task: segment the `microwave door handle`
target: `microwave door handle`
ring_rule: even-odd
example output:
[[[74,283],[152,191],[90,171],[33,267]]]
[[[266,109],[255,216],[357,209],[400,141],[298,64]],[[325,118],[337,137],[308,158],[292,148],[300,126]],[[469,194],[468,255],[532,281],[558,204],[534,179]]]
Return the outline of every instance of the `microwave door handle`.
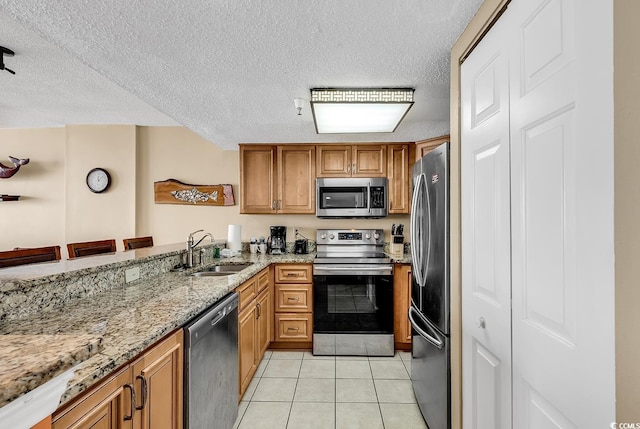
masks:
[[[372,183],[368,182],[367,189],[368,205],[367,203],[368,211],[370,214],[371,212],[371,203],[372,205],[371,196],[371,184]]]

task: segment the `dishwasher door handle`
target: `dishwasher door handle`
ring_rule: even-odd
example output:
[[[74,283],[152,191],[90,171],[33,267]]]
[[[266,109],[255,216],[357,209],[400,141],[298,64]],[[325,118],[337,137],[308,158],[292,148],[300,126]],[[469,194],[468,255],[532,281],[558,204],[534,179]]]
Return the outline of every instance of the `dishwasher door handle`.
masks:
[[[216,325],[225,317],[226,313],[223,309],[216,314],[214,318],[212,318],[210,324],[212,327]]]

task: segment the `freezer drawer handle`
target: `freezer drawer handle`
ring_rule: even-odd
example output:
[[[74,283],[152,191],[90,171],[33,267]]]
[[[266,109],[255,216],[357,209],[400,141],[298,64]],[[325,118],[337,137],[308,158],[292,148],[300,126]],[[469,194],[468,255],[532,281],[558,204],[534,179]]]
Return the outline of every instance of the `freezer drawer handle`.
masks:
[[[416,322],[413,315],[416,311],[412,306],[409,310],[408,316],[412,326],[418,333],[418,334],[424,338],[429,342],[439,349],[441,349],[444,347],[444,343],[436,338],[432,336],[422,329]]]

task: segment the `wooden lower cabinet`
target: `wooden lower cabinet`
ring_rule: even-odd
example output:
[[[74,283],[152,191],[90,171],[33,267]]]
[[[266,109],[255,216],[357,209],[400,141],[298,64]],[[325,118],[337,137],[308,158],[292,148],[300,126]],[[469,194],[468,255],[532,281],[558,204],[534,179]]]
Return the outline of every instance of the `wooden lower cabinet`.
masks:
[[[272,273],[270,268],[266,268],[236,289],[241,297],[241,308],[238,319],[238,353],[239,375],[239,399],[241,399],[249,384],[256,370],[258,365],[269,345],[273,336],[273,282],[271,281]]]
[[[408,317],[408,313],[411,302],[411,264],[396,264],[394,268],[394,340],[396,349],[405,349],[410,348],[412,337],[411,326]]]
[[[256,357],[258,348],[256,340],[257,334],[257,307],[251,306],[239,314],[238,325],[238,349],[239,371],[239,395],[241,399],[257,368],[258,362]]]
[[[183,333],[181,329],[144,353],[132,363],[125,366],[99,384],[88,393],[53,414],[52,429],[154,429],[159,428],[182,429],[183,363]]]
[[[275,341],[283,342],[287,341],[288,342],[312,342],[312,330],[313,322],[312,313],[275,313],[275,326],[276,330],[275,335]]]
[[[183,362],[182,331],[163,341],[132,364],[135,387],[137,395],[136,410],[134,417],[134,428],[153,429],[178,429],[183,427]]]
[[[273,326],[273,294],[271,288],[266,288],[260,293],[256,299],[256,305],[258,310],[257,319],[257,349],[259,358],[257,360],[259,363],[268,348],[273,336],[272,332]]]
[[[32,429],[51,429],[52,425],[52,421],[51,416],[48,416],[35,425],[30,428]]]
[[[313,313],[312,264],[276,264],[275,269],[275,292],[274,341],[276,346],[284,348],[310,347],[312,343],[313,323]]]

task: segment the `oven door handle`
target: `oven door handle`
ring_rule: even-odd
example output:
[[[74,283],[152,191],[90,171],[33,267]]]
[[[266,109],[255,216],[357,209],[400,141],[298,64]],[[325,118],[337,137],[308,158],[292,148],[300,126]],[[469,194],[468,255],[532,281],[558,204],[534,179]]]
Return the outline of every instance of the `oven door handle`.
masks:
[[[414,313],[419,319],[423,318],[418,312],[414,307],[410,307],[408,315],[411,325],[416,331],[422,337],[437,348],[441,350],[444,346],[444,342],[426,332],[422,327],[418,325],[418,324],[414,318]],[[428,322],[424,321],[426,329],[432,329],[428,326]]]
[[[377,271],[385,271],[393,269],[391,266],[379,267],[329,267],[315,266],[314,268],[315,270],[334,271],[352,271],[356,270]]]

